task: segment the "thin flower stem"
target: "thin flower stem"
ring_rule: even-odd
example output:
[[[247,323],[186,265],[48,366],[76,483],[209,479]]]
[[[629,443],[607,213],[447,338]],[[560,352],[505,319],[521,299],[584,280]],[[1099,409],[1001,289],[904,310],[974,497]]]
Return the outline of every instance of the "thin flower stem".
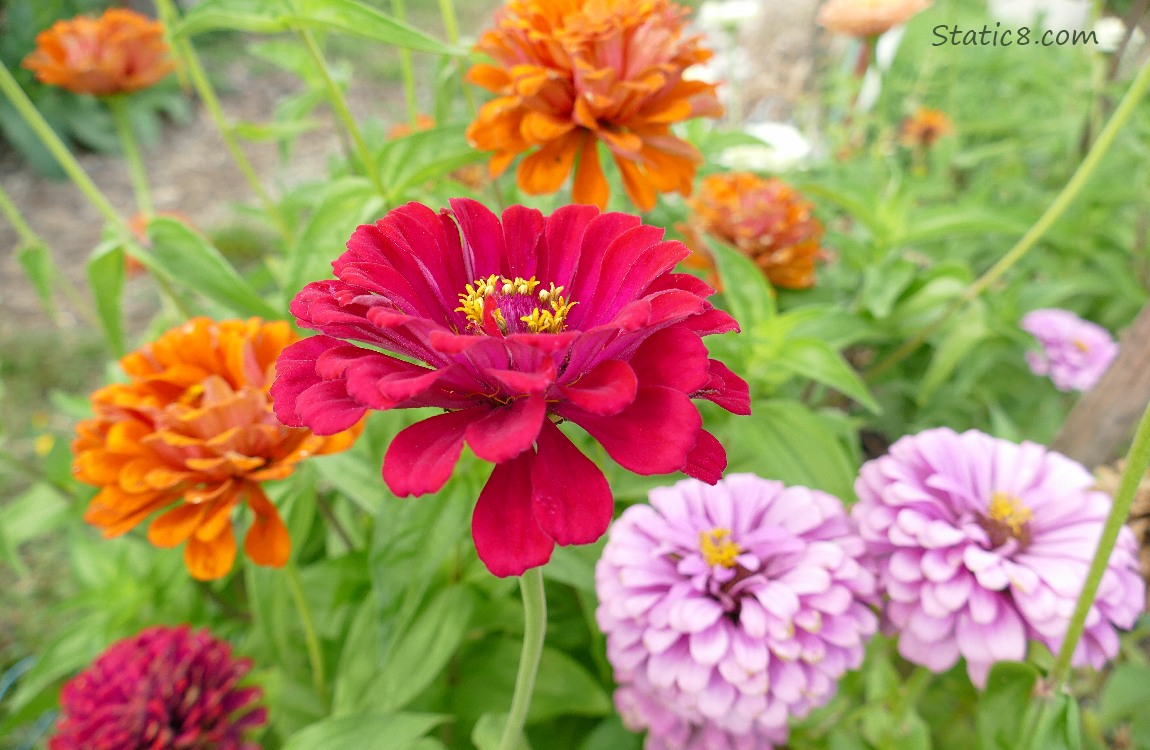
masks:
[[[901,361],[916,350],[954,315],[977,297],[1026,255],[1058,220],[1084,187],[1134,111],[1150,84],[1150,60],[1143,67],[1096,141],[1066,185],[1038,220],[998,262],[963,291],[959,298],[950,304],[939,317],[922,329],[892,353],[864,374],[864,379],[871,380]]]
[[[0,65],[0,89],[6,97],[52,155],[68,176],[77,186],[94,206],[108,221],[121,230],[121,234],[129,238],[132,234],[123,219],[79,164],[68,148],[42,116],[4,65]]]
[[[1117,491],[1083,587],[1076,604],[1066,636],[1050,671],[1048,681],[1053,692],[1057,691],[1065,681],[1071,668],[1071,661],[1076,647],[1083,633],[1088,612],[1093,603],[1121,529],[1128,517],[1140,481],[1150,463],[1150,404],[1148,404],[1140,422],[1126,460]]]
[[[403,85],[409,123],[414,129],[417,125],[418,119],[418,106],[416,98],[416,90],[414,74],[413,58],[410,50],[405,48],[399,48],[398,52],[400,57]],[[392,0],[391,4],[393,17],[398,21],[402,22],[406,20],[406,10],[404,0]]]
[[[323,53],[310,29],[298,28],[295,32],[303,42],[317,69],[323,80],[328,99],[335,115],[354,142],[359,158],[363,163],[363,170],[381,195],[386,194],[378,175],[371,152],[348,106],[346,99],[331,74]]]
[[[329,701],[322,655],[313,617],[306,600],[297,567],[290,559],[284,568],[289,589],[297,609],[304,632],[306,648],[311,668],[315,690],[321,702],[326,708]]]
[[[290,232],[280,210],[267,191],[257,173],[236,140],[233,129],[206,74],[193,45],[187,39],[172,39],[170,43],[180,62],[180,71],[185,71],[209,114],[234,161],[265,210],[272,218],[284,239],[290,241]],[[157,6],[166,28],[170,30],[178,19],[178,13],[171,0],[157,0]]]
[[[520,583],[525,621],[524,638],[510,713],[497,750],[518,750],[521,732],[525,724],[535,684],[544,643],[547,615],[542,570],[538,567],[526,570],[520,578]]]
[[[148,220],[154,215],[154,211],[146,171],[131,122],[127,96],[115,95],[105,98],[111,111],[119,139],[128,165],[138,210]]]
[[[458,19],[454,5],[453,0],[439,0],[440,12],[446,35],[450,44],[457,47],[460,40],[460,35]],[[470,114],[474,117],[478,111],[471,88],[467,85],[466,81],[461,80],[461,86]],[[461,65],[466,58],[461,58],[456,61],[455,65]]]
[[[25,245],[43,244],[41,239],[27,223],[18,209],[0,184],[0,212],[9,220],[21,241]]]

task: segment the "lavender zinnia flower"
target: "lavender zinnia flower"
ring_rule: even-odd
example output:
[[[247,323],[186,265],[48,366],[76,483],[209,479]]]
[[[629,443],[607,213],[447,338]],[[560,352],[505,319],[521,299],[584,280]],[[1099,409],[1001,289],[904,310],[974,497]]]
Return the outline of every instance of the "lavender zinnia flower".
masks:
[[[1112,501],[1107,494],[1093,490],[1094,478],[1082,465],[1034,443],[1015,444],[972,430],[960,435],[944,427],[902,438],[892,446],[889,455],[864,463],[855,487],[860,501],[851,511],[879,569],[879,583],[889,597],[884,613],[884,625],[898,631],[898,651],[907,659],[940,673],[964,657],[971,680],[981,686],[993,662],[1025,659],[1029,639],[1059,650]],[[1142,608],[1145,587],[1138,573],[1136,541],[1128,528],[1122,529],[1072,663],[1099,668],[1119,650],[1116,628],[1130,629]]]
[[[267,722],[266,709],[254,706],[262,696],[261,688],[238,684],[251,668],[251,660],[234,658],[228,643],[215,639],[206,631],[193,632],[186,626],[174,627],[153,627],[111,646],[90,666],[65,685],[61,697],[61,714],[56,733],[48,743],[49,750],[154,750],[158,748],[188,750],[258,750],[258,745],[245,739],[245,735]]]
[[[1035,375],[1048,376],[1060,391],[1087,391],[1094,387],[1117,355],[1118,346],[1106,329],[1096,324],[1082,319],[1067,310],[1052,308],[1035,310],[1023,316],[1021,328],[1036,337],[1043,351],[1026,353],[1026,361]]]
[[[615,700],[630,729],[649,729],[646,750],[758,750],[786,741],[788,718],[799,717],[830,699],[841,674],[861,664],[864,641],[877,629],[877,618],[865,603],[875,594],[874,574],[858,562],[865,549],[838,499],[825,493],[744,474],[730,476],[713,487],[692,479],[650,492],[651,504],[629,507],[613,526],[596,572],[599,624],[607,636],[608,655],[620,686]]]

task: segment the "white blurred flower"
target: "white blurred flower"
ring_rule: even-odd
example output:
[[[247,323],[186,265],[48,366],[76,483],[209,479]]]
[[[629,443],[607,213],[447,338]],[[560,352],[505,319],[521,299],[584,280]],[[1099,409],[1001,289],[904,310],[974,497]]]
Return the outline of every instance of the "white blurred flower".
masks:
[[[1084,28],[1090,10],[1091,0],[987,0],[992,17],[1004,23],[1023,25],[1034,24],[1041,16],[1043,28],[1049,30],[1074,30]]]
[[[1108,16],[1099,19],[1095,24],[1094,29],[1098,42],[1098,49],[1109,54],[1117,51],[1126,32],[1126,25],[1120,18]]]
[[[746,144],[729,147],[720,154],[719,161],[723,166],[735,171],[748,171],[778,173],[787,171],[803,165],[813,152],[813,147],[807,138],[793,125],[776,122],[761,122],[747,125],[744,132],[760,140],[762,144]]]
[[[736,29],[757,17],[760,7],[758,0],[709,0],[700,6],[696,17],[697,24],[705,29]]]

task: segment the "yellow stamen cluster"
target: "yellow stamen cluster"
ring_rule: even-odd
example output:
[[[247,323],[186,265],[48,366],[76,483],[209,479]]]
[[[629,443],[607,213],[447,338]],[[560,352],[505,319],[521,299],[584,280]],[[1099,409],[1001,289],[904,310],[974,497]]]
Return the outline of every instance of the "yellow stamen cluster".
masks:
[[[990,519],[1010,529],[1014,537],[1019,538],[1022,534],[1025,524],[1033,518],[1033,513],[1029,508],[1022,504],[1020,500],[1003,492],[994,492],[989,508],[989,515]]]
[[[736,564],[736,559],[743,551],[741,547],[730,539],[731,531],[723,528],[715,528],[709,531],[700,532],[699,537],[700,548],[705,562],[709,566],[718,565],[727,568],[733,568]]]
[[[558,333],[564,329],[566,316],[576,303],[568,303],[562,295],[563,287],[551,283],[547,289],[540,289],[536,295],[536,290],[542,283],[533,277],[526,279],[519,277],[512,279],[491,274],[487,279],[479,279],[465,287],[465,292],[459,295],[460,305],[455,311],[463,313],[470,323],[482,328],[487,298],[498,292],[504,296],[521,295],[526,296],[535,295],[541,303],[551,309],[536,308],[530,314],[519,317],[531,333]],[[492,310],[492,316],[500,330],[506,334],[508,326],[500,308]]]
[[[1073,345],[1080,351],[1084,353],[1088,352],[1089,348],[1086,343],[1078,339],[1073,340]]]

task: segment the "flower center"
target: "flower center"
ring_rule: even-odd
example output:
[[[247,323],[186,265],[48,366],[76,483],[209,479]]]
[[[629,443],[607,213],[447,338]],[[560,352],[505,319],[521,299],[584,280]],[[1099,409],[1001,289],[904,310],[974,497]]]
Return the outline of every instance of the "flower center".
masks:
[[[742,552],[742,548],[730,539],[730,530],[722,528],[715,528],[709,531],[700,532],[699,537],[700,550],[707,565],[712,567],[717,565],[729,569],[736,566],[736,559]]]
[[[995,492],[992,496],[987,515],[982,524],[990,537],[993,547],[997,548],[1010,539],[1014,539],[1024,546],[1029,542],[1029,531],[1027,525],[1033,517],[1033,512],[1017,498],[1003,492]]]
[[[1074,339],[1072,343],[1080,352],[1086,353],[1089,349],[1086,343],[1078,339]]]
[[[467,290],[459,295],[460,305],[455,311],[463,313],[468,321],[468,328],[476,332],[492,335],[505,335],[511,333],[557,333],[564,330],[566,317],[576,303],[568,303],[561,293],[564,287],[551,284],[545,289],[537,289],[542,284],[533,277],[526,279],[519,277],[513,279],[492,275],[465,286]]]

